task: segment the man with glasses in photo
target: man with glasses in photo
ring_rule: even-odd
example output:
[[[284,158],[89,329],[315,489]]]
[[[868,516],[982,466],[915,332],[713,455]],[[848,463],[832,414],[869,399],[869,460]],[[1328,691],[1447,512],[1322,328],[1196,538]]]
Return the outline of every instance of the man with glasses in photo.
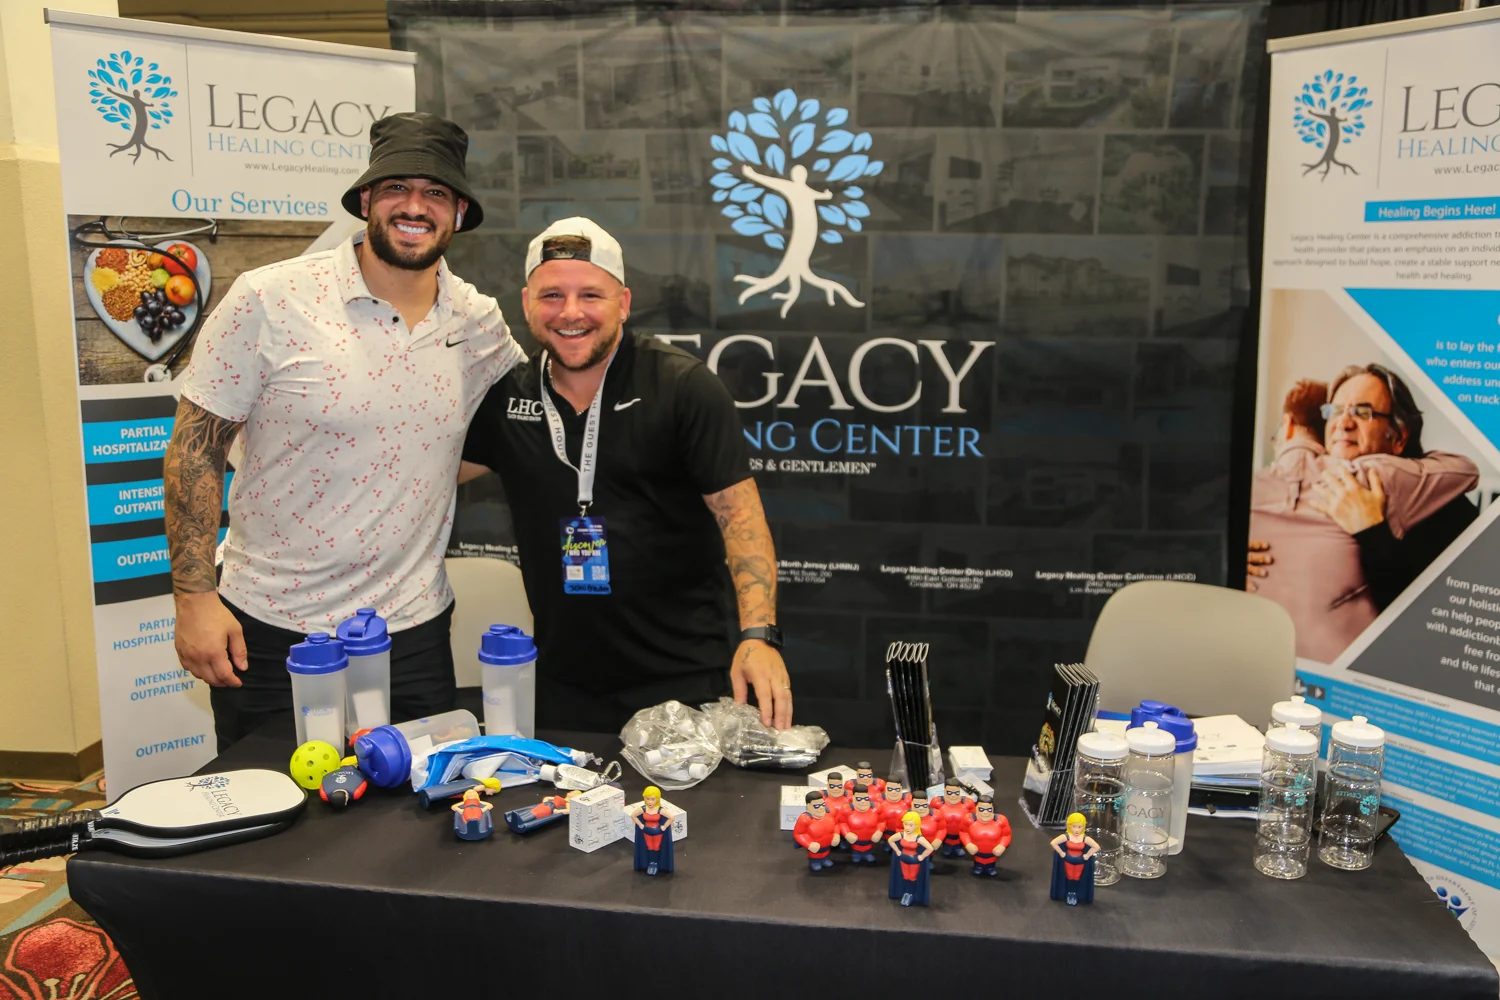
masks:
[[[1478,469],[1466,456],[1422,449],[1423,416],[1406,384],[1393,372],[1378,363],[1345,367],[1328,386],[1306,380],[1296,384],[1286,397],[1274,464],[1255,475],[1246,587],[1283,604],[1296,624],[1299,656],[1326,663],[1335,657],[1478,516],[1476,507],[1464,496],[1478,484]]]

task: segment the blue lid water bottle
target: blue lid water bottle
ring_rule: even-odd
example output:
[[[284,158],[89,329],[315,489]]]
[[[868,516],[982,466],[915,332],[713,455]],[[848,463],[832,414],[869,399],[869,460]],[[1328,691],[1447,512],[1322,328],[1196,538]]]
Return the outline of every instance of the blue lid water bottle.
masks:
[[[537,651],[533,638],[514,626],[495,624],[482,636],[478,656],[480,663],[486,735],[517,735],[534,739],[535,692]]]
[[[303,642],[291,645],[286,663],[291,680],[298,744],[320,739],[342,750],[345,741],[344,716],[346,698],[345,675],[348,659],[342,642],[322,632],[309,635]]]
[[[390,720],[390,653],[392,642],[387,630],[387,624],[373,608],[360,608],[355,616],[341,623],[336,631],[339,640],[343,642],[348,661],[346,684],[348,696],[345,715],[346,739],[360,730],[388,724]]]

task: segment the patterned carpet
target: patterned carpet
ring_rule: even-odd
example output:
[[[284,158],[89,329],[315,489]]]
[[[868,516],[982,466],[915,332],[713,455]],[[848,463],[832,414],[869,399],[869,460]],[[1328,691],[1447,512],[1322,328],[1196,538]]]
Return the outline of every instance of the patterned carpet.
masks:
[[[0,1000],[132,1000],[138,996],[129,973],[110,940],[68,896],[63,856],[0,869]],[[26,817],[62,812],[77,808],[98,808],[104,804],[101,771],[78,783],[0,779],[0,816]]]

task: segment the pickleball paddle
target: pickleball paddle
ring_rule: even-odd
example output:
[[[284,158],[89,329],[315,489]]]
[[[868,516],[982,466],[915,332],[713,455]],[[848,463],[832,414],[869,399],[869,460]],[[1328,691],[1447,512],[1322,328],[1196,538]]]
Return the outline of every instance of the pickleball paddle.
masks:
[[[150,782],[133,788],[108,807],[18,820],[0,820],[0,866],[89,849],[101,848],[135,856],[154,857],[172,856],[268,836],[289,828],[306,804],[306,793],[286,773],[261,769],[248,769]]]

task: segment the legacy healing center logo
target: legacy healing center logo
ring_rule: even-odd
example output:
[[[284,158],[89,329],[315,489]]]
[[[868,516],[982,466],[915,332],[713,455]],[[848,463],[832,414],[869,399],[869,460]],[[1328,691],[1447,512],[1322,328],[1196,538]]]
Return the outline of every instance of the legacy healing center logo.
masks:
[[[187,782],[186,788],[193,789],[221,790],[229,785],[231,779],[224,775],[213,775],[194,781]]]
[[[799,101],[795,92],[785,88],[772,98],[756,97],[751,114],[735,110],[728,115],[728,133],[710,138],[714,150],[727,155],[714,158],[713,199],[741,236],[760,236],[768,247],[785,251],[782,260],[769,276],[735,275],[734,281],[748,285],[737,300],[742,304],[762,291],[783,302],[780,314],[783,319],[799,297],[803,282],[823,291],[830,307],[837,297],[854,308],[864,307],[841,283],[815,275],[809,261],[819,239],[830,244],[842,243],[844,230],[858,234],[870,212],[855,181],[880,174],[885,164],[866,155],[872,144],[869,132],[854,133],[842,128],[850,116],[846,108],[831,108],[824,112],[816,98]],[[771,291],[785,284],[785,292]],[[763,146],[752,135],[768,141]]]
[[[105,121],[131,132],[130,138],[122,144],[106,143],[111,149],[110,158],[121,152],[133,150],[132,163],[138,162],[143,151],[150,150],[160,159],[172,160],[171,156],[146,141],[148,134],[171,123],[173,116],[169,100],[178,96],[170,76],[161,72],[157,63],[146,63],[142,57],[127,50],[96,60],[96,68],[88,71],[90,101]]]
[[[1335,72],[1330,68],[1303,85],[1301,92],[1295,100],[1294,126],[1303,142],[1323,151],[1323,155],[1312,163],[1304,164],[1303,177],[1322,166],[1321,179],[1326,179],[1333,166],[1338,166],[1346,173],[1359,174],[1353,166],[1336,158],[1339,147],[1354,142],[1364,131],[1363,111],[1374,106],[1368,95],[1368,88],[1357,86],[1357,77]]]
[[[1446,875],[1429,875],[1427,880],[1446,909],[1458,920],[1465,930],[1471,930],[1477,918],[1477,912],[1472,899],[1472,894],[1466,886]]]

